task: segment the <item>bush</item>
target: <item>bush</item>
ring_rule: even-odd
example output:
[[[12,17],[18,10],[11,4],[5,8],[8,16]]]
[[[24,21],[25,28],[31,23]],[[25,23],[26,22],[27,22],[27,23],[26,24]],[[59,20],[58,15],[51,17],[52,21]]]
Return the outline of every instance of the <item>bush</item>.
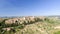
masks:
[[[43,21],[43,19],[37,18],[35,18],[35,22],[42,21]]]

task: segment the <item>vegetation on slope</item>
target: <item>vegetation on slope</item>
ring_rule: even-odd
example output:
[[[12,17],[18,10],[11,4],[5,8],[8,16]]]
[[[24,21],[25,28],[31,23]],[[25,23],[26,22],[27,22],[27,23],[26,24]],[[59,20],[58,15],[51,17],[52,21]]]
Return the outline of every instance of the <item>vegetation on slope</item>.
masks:
[[[57,26],[55,25],[60,23],[60,22],[58,18],[53,18],[55,17],[51,18],[53,17],[46,17],[40,18],[42,17],[36,17],[32,18],[31,16],[31,18],[27,17],[29,18],[24,20],[20,18],[15,19],[15,18],[10,19],[12,18],[6,19],[2,19],[4,20],[0,21],[0,34],[53,34],[50,32],[55,30],[54,27],[55,26]],[[17,19],[18,19],[18,20],[17,21]],[[55,34],[55,33],[54,32],[54,34]]]

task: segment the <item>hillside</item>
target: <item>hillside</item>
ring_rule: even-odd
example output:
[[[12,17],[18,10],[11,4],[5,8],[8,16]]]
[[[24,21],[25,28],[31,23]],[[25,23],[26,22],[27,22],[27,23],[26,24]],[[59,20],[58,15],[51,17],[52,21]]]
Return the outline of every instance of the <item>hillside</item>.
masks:
[[[10,18],[6,17],[8,18],[0,18],[0,34],[60,34],[60,21],[59,17],[51,17],[39,16],[28,16],[24,17],[20,17]]]

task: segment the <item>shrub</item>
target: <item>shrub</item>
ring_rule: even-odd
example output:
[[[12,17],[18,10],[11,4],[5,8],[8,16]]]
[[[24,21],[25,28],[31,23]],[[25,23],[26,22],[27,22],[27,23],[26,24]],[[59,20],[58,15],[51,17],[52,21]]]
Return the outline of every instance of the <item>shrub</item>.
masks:
[[[35,18],[35,22],[42,21],[43,21],[43,19],[37,18]]]

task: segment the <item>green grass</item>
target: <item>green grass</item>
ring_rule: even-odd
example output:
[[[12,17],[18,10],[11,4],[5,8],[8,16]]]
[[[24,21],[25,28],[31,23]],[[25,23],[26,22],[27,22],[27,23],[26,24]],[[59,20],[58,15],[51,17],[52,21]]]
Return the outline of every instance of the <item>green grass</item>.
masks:
[[[54,34],[60,34],[60,31],[56,31],[58,32],[54,32]]]

